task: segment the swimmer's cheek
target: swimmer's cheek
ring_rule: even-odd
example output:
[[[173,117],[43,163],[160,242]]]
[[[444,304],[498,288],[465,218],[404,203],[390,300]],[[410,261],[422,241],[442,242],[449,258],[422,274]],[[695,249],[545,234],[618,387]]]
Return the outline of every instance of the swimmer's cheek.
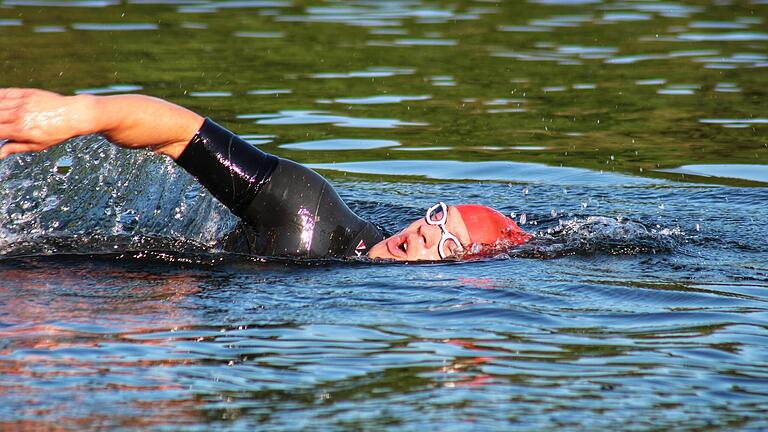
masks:
[[[368,253],[368,257],[372,259],[392,259],[391,254],[387,253],[386,248],[386,240],[384,240],[371,247]]]

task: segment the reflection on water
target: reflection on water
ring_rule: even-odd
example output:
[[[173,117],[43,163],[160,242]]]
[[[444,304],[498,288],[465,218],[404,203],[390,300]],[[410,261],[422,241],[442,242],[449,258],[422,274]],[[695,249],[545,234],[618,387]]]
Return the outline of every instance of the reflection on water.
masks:
[[[425,95],[412,96],[396,95],[376,95],[378,96],[360,97],[356,98],[350,97],[335,98],[333,102],[348,104],[379,104],[400,103],[406,101],[413,101],[426,100],[431,98],[431,96]]]
[[[311,141],[280,145],[280,147],[285,149],[300,150],[312,150],[316,151],[339,150],[363,150],[380,148],[395,147],[401,145],[398,142],[389,140],[337,139]]]
[[[102,23],[98,24],[94,23],[74,23],[71,27],[75,30],[98,31],[130,31],[153,30],[158,30],[158,25],[153,23]]]
[[[136,92],[142,90],[143,87],[138,85],[122,84],[115,84],[100,88],[80,89],[75,91],[76,94],[116,94],[121,93]]]
[[[311,74],[310,77],[315,78],[326,79],[349,78],[373,78],[390,77],[398,75],[407,75],[415,73],[415,70],[403,68],[381,67],[371,67],[366,70],[360,71],[354,71],[346,73],[321,73]]]
[[[478,272],[463,266],[411,268],[412,276],[377,288],[355,282],[359,268],[329,267],[323,278],[350,281],[343,287],[317,279],[305,269],[260,268],[255,271],[183,272],[156,265],[150,272],[101,262],[87,265],[74,275],[54,262],[25,262],[52,278],[54,285],[2,267],[4,316],[2,355],[3,385],[17,390],[5,394],[1,411],[6,422],[20,419],[50,426],[59,412],[87,414],[76,421],[69,417],[56,422],[66,427],[182,427],[207,421],[220,429],[258,422],[281,430],[321,422],[340,426],[350,415],[369,425],[383,426],[388,419],[373,414],[385,408],[401,422],[446,426],[482,411],[481,426],[508,425],[510,412],[525,417],[526,425],[551,425],[553,400],[560,401],[559,414],[572,410],[574,421],[579,421],[578,411],[598,409],[622,415],[630,399],[632,409],[645,413],[637,427],[707,422],[718,425],[736,416],[746,424],[761,424],[766,382],[762,369],[768,335],[759,314],[765,312],[765,284],[679,284],[610,278],[606,264],[574,272],[594,279],[576,287],[541,275],[523,279],[486,274],[503,269],[514,274],[544,269],[534,263],[489,262]],[[654,407],[659,403],[684,412],[693,418],[668,417]],[[75,289],[84,279],[97,281],[97,286]],[[565,269],[579,261],[567,260],[556,265]],[[302,286],[308,276],[317,287]],[[389,313],[371,313],[372,307]],[[346,314],[333,313],[342,306]]]
[[[270,95],[277,96],[283,94],[289,94],[293,92],[289,89],[261,89],[257,90],[251,90],[246,93],[252,95]]]
[[[282,38],[285,34],[281,32],[256,32],[244,31],[234,32],[233,36],[247,38]]]
[[[188,92],[189,96],[196,97],[228,97],[232,96],[232,93],[228,91],[198,91],[194,92]]]
[[[0,0],[0,53],[4,86],[40,86],[66,93],[109,94],[139,91],[179,102],[232,128],[252,145],[323,169],[355,212],[393,232],[419,217],[437,201],[486,203],[511,216],[537,238],[531,243],[476,262],[408,265],[328,261],[296,262],[224,255],[216,245],[238,222],[185,174],[158,156],[114,149],[98,137],[85,137],[39,155],[15,157],[0,163],[0,430],[556,430],[767,430],[768,254],[765,232],[768,61],[765,1],[725,2],[554,0],[515,2],[195,0]]]
[[[740,165],[713,164],[711,165],[685,165],[677,168],[662,170],[666,172],[680,173],[698,176],[734,178],[759,182],[768,183],[768,168],[764,165],[748,165],[744,164]]]
[[[439,39],[435,38],[425,39],[427,38],[419,39],[409,38],[411,39],[400,38],[402,39],[397,39],[391,42],[385,41],[368,41],[368,45],[373,46],[402,46],[406,47],[423,46],[454,46],[458,43],[456,40],[448,39]]]
[[[94,8],[102,8],[119,4],[119,2],[115,0],[83,0],[63,1],[33,0],[3,0],[3,5],[10,6],[23,6],[44,7],[48,6],[53,7],[71,7]]]
[[[683,41],[694,41],[698,42],[717,41],[723,41],[727,42],[738,41],[764,41],[768,40],[768,33],[746,32],[730,32],[728,33],[683,33],[676,36],[677,39]]]
[[[427,123],[413,122],[406,122],[395,119],[363,118],[357,118],[344,116],[334,115],[324,111],[302,111],[286,110],[278,113],[270,114],[247,114],[237,115],[241,119],[257,119],[256,123],[263,125],[302,125],[331,124],[339,127],[362,128],[392,128],[404,126],[423,126]]]
[[[446,180],[488,180],[533,183],[539,182],[563,184],[655,184],[656,180],[589,171],[582,169],[499,161],[495,162],[477,162],[406,160],[397,161],[378,161],[307,164],[313,169],[338,171],[369,174],[411,176],[422,176],[428,178]],[[422,148],[420,150],[435,150],[435,148]]]

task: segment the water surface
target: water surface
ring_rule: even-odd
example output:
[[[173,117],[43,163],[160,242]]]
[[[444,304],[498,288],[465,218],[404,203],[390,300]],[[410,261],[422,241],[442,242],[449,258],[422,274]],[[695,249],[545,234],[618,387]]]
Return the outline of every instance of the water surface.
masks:
[[[438,201],[483,203],[501,209],[538,239],[489,259],[458,263],[393,264],[364,261],[293,261],[226,255],[216,242],[238,222],[187,175],[162,157],[114,149],[99,136],[82,137],[42,154],[13,157],[0,165],[0,429],[149,430],[596,430],[760,430],[768,428],[768,308],[767,173],[768,6],[763,2],[533,0],[526,2],[448,1],[73,1],[3,0],[0,15],[2,86],[37,86],[69,94],[143,93],[166,98],[216,119],[265,151],[306,163],[328,176],[354,211],[394,232]]]

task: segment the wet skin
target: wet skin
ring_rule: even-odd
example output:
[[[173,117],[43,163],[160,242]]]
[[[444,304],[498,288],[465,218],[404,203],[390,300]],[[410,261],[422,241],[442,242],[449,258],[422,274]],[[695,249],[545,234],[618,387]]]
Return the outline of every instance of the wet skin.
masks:
[[[438,250],[439,242],[442,235],[441,229],[437,226],[428,224],[423,216],[411,224],[403,230],[371,247],[368,256],[375,259],[389,259],[403,261],[432,260],[436,261],[441,260]],[[448,206],[448,215],[445,227],[448,231],[459,239],[462,245],[466,249],[470,243],[469,234],[460,212],[453,206]],[[448,253],[455,251],[446,247]]]

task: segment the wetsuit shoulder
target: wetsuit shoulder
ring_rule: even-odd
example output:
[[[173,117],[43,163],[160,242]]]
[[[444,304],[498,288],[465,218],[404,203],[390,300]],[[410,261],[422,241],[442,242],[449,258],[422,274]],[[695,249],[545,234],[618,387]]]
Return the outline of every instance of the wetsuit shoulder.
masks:
[[[290,160],[282,159],[259,150],[231,132],[207,118],[203,125],[176,162],[193,176],[248,226],[240,229],[234,239],[231,235],[227,243],[238,250],[261,256],[326,257],[341,257],[365,255],[369,247],[383,239],[383,234],[376,226],[360,218],[350,210],[327,180],[312,170]]]

